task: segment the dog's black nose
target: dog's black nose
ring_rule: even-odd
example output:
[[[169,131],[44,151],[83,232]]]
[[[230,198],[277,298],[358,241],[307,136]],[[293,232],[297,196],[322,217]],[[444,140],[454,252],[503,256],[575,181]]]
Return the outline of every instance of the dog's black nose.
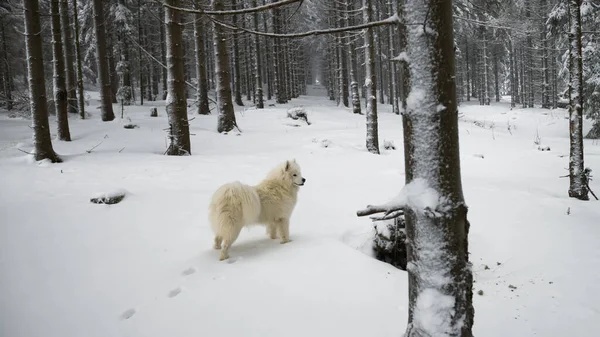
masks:
[[[303,178],[302,180],[303,184],[306,180],[306,178]]]

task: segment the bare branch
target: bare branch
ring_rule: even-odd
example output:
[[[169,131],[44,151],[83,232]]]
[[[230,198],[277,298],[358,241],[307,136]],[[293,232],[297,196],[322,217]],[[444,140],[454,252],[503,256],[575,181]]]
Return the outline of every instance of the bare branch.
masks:
[[[299,38],[304,37],[338,33],[359,30],[392,24],[399,24],[401,21],[397,14],[386,19],[354,26],[317,30],[313,30],[301,33],[287,34],[266,33],[252,30],[231,25],[215,19],[211,18],[213,22],[231,30],[239,30],[248,33],[263,36],[277,38]]]
[[[389,216],[395,212],[402,212],[403,214],[403,207],[398,207],[380,206],[368,205],[366,209],[361,210],[357,211],[357,216],[360,217],[366,216],[374,214],[386,212],[385,213],[382,217],[386,217]]]
[[[284,0],[255,7],[236,10],[217,11],[197,9],[191,9],[174,6],[167,4],[161,0],[153,0],[156,2],[166,7],[176,10],[189,13],[209,15],[233,15],[246,14],[264,11],[268,10],[303,1],[304,0]]]

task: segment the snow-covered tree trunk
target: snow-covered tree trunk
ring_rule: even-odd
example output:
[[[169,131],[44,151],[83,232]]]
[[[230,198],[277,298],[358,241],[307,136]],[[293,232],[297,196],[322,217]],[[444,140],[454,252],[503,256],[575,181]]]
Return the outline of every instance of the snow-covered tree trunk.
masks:
[[[184,155],[191,155],[191,149],[189,129],[189,124],[187,114],[187,99],[185,89],[186,84],[184,71],[185,61],[183,50],[182,25],[180,12],[165,6],[166,46],[166,56],[168,72],[166,108],[170,127],[170,143],[166,154],[179,156]],[[179,0],[167,0],[165,3],[172,6],[179,6]]]
[[[550,80],[549,65],[550,67],[549,58],[548,41],[546,23],[546,16],[541,16],[540,36],[542,43],[541,58],[542,56],[542,72],[543,76],[542,91],[542,108],[547,108],[548,110],[551,106],[550,101]],[[540,0],[540,8],[547,8],[547,0]]]
[[[161,60],[163,64],[166,64],[166,49],[165,45],[166,43],[165,30],[165,26],[163,22],[159,22],[160,38],[160,44]],[[162,94],[162,100],[166,99],[167,95],[167,77],[168,77],[166,68],[162,68],[161,74]],[[164,14],[165,9],[163,6],[159,6],[159,17],[161,18],[165,17],[165,12]]]
[[[350,86],[352,106],[352,110],[354,114],[362,114],[361,109],[359,89],[357,78],[357,74],[358,72],[356,58],[357,60],[356,47],[353,38],[350,42],[349,40],[346,46],[345,46],[348,50],[350,65]],[[353,11],[352,1],[348,0],[346,2],[346,10],[349,14]],[[346,26],[350,26],[354,24],[350,18],[350,14],[345,15],[346,22]]]
[[[71,141],[68,119],[68,105],[65,78],[65,67],[64,62],[61,30],[60,5],[59,0],[51,0],[50,6],[51,11],[52,41],[53,69],[53,81],[54,103],[57,119],[57,136],[59,140],[67,141]]]
[[[396,57],[395,45],[396,39],[394,39],[394,26],[390,25],[388,28],[389,57],[390,77],[390,97],[391,103],[393,107],[393,113],[400,114],[399,103],[397,92],[397,83],[396,79],[397,71],[396,66],[396,62],[392,59]],[[397,14],[391,2],[390,1],[389,8],[390,16],[396,14]]]
[[[367,94],[366,117],[366,146],[368,151],[375,154],[379,154],[378,133],[377,99],[377,89],[376,84],[377,80],[375,72],[375,50],[372,27],[365,30],[364,44],[365,56],[365,64],[366,74],[365,85]],[[373,21],[372,6],[371,0],[363,0],[363,21],[366,23]]]
[[[227,52],[227,46],[226,35],[220,25],[213,23],[213,40],[215,60],[215,78],[217,98],[218,122],[217,129],[219,133],[228,132],[232,130],[236,127],[236,122],[232,100],[231,87],[231,82],[229,68],[229,58]],[[224,10],[223,0],[212,0],[212,8],[216,11],[220,11]],[[224,18],[221,16],[215,16],[216,20],[223,21]]]
[[[569,66],[570,82],[569,86],[570,144],[569,170],[570,184],[568,193],[570,197],[585,200],[589,200],[586,177],[584,169],[583,126],[583,69],[582,46],[581,9],[582,0],[569,0]]]
[[[490,105],[489,89],[489,85],[488,64],[487,59],[488,59],[487,36],[487,30],[483,27],[481,28],[482,44],[482,56],[481,54],[482,62],[482,73],[483,77],[481,85],[483,86],[481,87],[482,95],[480,101],[481,105]]]
[[[255,96],[256,94],[256,106],[259,110],[264,108],[263,88],[262,71],[261,55],[260,40],[260,35],[254,35],[254,57],[256,89]],[[253,22],[253,26],[254,30],[259,31],[259,24],[258,13],[254,13],[252,18]],[[257,5],[256,0],[251,0],[251,7],[256,7]]]
[[[266,38],[264,46],[265,46],[265,68],[267,88],[267,100],[271,100],[273,95],[273,79],[272,70],[273,66],[271,60],[272,56],[271,55],[271,49],[270,47],[272,39]],[[262,15],[263,31],[268,32],[267,19],[267,13],[263,11]],[[262,4],[264,5],[267,4],[267,0],[263,0]]]
[[[469,60],[469,56],[470,52],[469,43],[467,38],[465,38],[465,57],[466,77],[466,100],[470,102],[471,94],[471,83],[470,68],[471,66]]]
[[[106,20],[104,15],[103,2],[102,0],[93,0],[94,26],[96,38],[96,57],[98,76],[98,82],[100,89],[100,103],[102,118],[103,121],[112,121],[115,117],[113,110],[112,101],[113,95],[111,85],[109,70],[109,63],[106,45],[106,35],[105,28]]]
[[[233,56],[232,60],[234,73],[234,86],[235,104],[239,106],[244,106],[242,99],[242,88],[241,90],[242,77],[240,63],[241,59],[239,55],[239,42],[238,35],[235,31],[231,36]],[[238,18],[237,15],[232,15],[232,22],[233,26],[238,26],[237,22]],[[231,0],[231,9],[236,11],[237,7],[236,4],[238,0]]]
[[[6,102],[6,109],[10,111],[13,106],[13,100],[12,96],[13,84],[8,53],[8,46],[6,32],[6,26],[1,17],[0,18],[0,26],[2,42],[2,59],[0,62],[3,62],[0,66],[2,70],[2,85]]]
[[[144,86],[146,78],[150,78],[149,76],[145,76],[144,72],[145,68],[143,63],[142,52],[142,46],[144,42],[143,27],[142,28],[141,15],[142,8],[141,5],[141,0],[137,0],[137,15],[138,37],[138,46],[137,50],[138,54],[138,77],[139,85],[140,101],[140,105],[143,105],[144,99]],[[148,86],[149,88],[149,79],[148,82]],[[148,99],[150,100],[150,96]]]
[[[80,27],[78,19],[78,0],[73,0],[74,18],[73,23],[74,21],[75,43],[75,56],[76,60],[77,82],[77,104],[78,112],[81,118],[85,120],[85,103],[84,98],[83,75],[83,71],[80,41]]]
[[[52,146],[48,116],[44,71],[43,50],[40,19],[40,9],[38,0],[22,0],[22,6],[24,13],[25,34],[27,70],[28,70],[28,84],[30,105],[30,109],[32,116],[32,128],[34,133],[33,138],[35,160],[39,161],[47,159],[54,163],[61,162],[60,158],[54,151]]]
[[[511,99],[510,104],[511,102],[511,108],[515,107],[515,89],[516,91],[515,80],[516,76],[515,75],[514,52],[512,41],[512,36],[509,36],[508,39],[509,64],[509,71],[510,89]]]
[[[76,90],[74,61],[73,60],[73,41],[71,35],[71,30],[68,7],[68,0],[60,0],[60,12],[62,32],[63,52],[66,71],[66,83],[67,99],[68,111],[71,113],[77,113],[76,100],[77,102]]]
[[[346,52],[346,47],[348,43],[347,33],[340,33],[337,39],[340,56],[340,90],[341,102],[345,108],[349,108],[349,89],[348,85],[349,81],[348,62],[348,56]],[[347,18],[350,14],[344,12],[343,5],[341,1],[336,1],[337,27],[343,27],[347,22]]]
[[[201,14],[195,14],[194,31],[196,73],[197,85],[196,83],[197,99],[197,114],[206,115],[210,114],[209,103],[207,78],[206,63],[205,56],[206,58],[206,52],[204,46],[203,22]],[[198,0],[195,0],[194,5],[195,9],[199,9],[200,5]]]
[[[408,194],[413,188],[417,199],[425,194],[431,202],[426,208],[415,207],[421,202],[413,202],[406,209],[406,222],[409,286],[409,316],[406,337],[442,336],[471,337],[474,314],[472,303],[473,278],[468,255],[468,232],[467,209],[463,195],[461,182],[453,41],[452,0],[406,0],[406,22],[410,22],[407,48],[411,74],[411,86],[406,115],[408,122],[405,129],[405,166]]]

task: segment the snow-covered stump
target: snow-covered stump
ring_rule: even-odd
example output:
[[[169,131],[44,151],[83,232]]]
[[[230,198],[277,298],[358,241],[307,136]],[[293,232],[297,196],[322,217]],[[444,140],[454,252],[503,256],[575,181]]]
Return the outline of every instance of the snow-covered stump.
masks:
[[[308,118],[307,113],[305,109],[301,107],[292,107],[294,108],[290,108],[287,112],[287,117],[294,120],[299,120],[297,119],[303,120],[308,124],[306,125],[311,125],[311,124],[308,120]]]
[[[474,314],[472,302],[473,290],[473,278],[468,253],[468,232],[467,207],[464,200],[461,182],[453,41],[452,0],[433,1],[407,0],[405,4],[405,22],[409,22],[407,51],[412,87],[408,98],[404,124],[406,185],[396,199],[384,205],[368,207],[357,215],[362,215],[386,212],[382,218],[392,218],[404,214],[406,221],[407,251],[407,270],[409,277],[409,318],[405,337],[440,336],[471,337]]]

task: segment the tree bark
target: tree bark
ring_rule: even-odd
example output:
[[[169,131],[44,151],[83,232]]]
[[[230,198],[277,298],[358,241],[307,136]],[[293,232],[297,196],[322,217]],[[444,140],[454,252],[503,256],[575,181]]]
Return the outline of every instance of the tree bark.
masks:
[[[368,28],[365,32],[365,61],[366,75],[365,86],[367,90],[366,123],[366,128],[367,132],[366,139],[366,146],[368,151],[375,154],[379,154],[378,133],[377,99],[377,88],[376,86],[377,80],[375,72],[375,50],[373,35],[373,28]],[[363,0],[363,21],[366,23],[371,22],[373,18],[372,9],[372,4],[371,0]]]
[[[165,11],[166,39],[166,55],[168,72],[166,108],[170,126],[170,138],[171,142],[167,151],[167,155],[191,155],[191,149],[188,118],[187,117],[187,110],[185,86],[186,86],[184,73],[185,61],[183,50],[182,25],[180,12],[166,6]],[[179,0],[167,0],[166,3],[172,6],[179,6]]]
[[[233,32],[231,38],[233,42],[233,59],[234,73],[235,103],[239,106],[244,106],[242,99],[241,89],[242,77],[240,70],[240,62],[238,42],[238,34],[235,32]],[[232,10],[236,10],[236,0],[231,0],[231,6]],[[237,16],[233,14],[232,18],[233,22],[233,26],[237,26]]]
[[[347,41],[350,40],[346,38],[349,57],[350,63],[350,86],[351,92],[352,110],[354,114],[362,114],[361,109],[359,89],[357,78],[358,69],[356,60],[357,58],[354,41]],[[346,11],[350,14],[353,10],[352,1],[346,1]],[[345,16],[346,20],[346,26],[350,26],[354,23],[350,19],[350,15],[348,14]]]
[[[42,42],[40,18],[40,10],[38,0],[23,0],[22,5],[24,12],[25,35],[26,51],[27,55],[26,59],[27,63],[30,106],[32,117],[32,128],[34,132],[33,140],[35,161],[45,160],[49,160],[54,163],[61,162],[60,158],[54,151],[52,146],[48,116],[44,71]]]
[[[407,184],[421,184],[423,189],[429,191],[438,198],[434,209],[424,209],[409,205],[406,212],[406,222],[409,292],[409,318],[405,337],[442,336],[471,337],[474,314],[472,303],[472,293],[473,279],[468,256],[468,232],[467,209],[462,193],[454,62],[452,0],[406,0],[407,22],[425,24],[412,26],[409,30],[408,52],[411,72],[411,90],[406,114],[408,126],[405,130],[405,168]],[[428,324],[432,315],[439,324]]]
[[[215,77],[217,97],[218,119],[218,125],[217,129],[219,133],[229,132],[237,126],[233,106],[231,90],[231,83],[229,69],[229,60],[227,50],[226,35],[220,25],[213,23],[213,39],[215,58]],[[224,10],[223,0],[212,0],[212,4],[213,10],[218,11]],[[221,22],[224,18],[219,15],[214,17]]]
[[[113,111],[112,100],[113,93],[112,92],[109,70],[108,57],[106,47],[106,39],[104,10],[102,0],[93,0],[94,26],[96,37],[96,57],[98,76],[98,80],[100,88],[100,104],[102,116],[102,121],[110,121],[114,120],[115,116]]]
[[[57,119],[57,136],[59,140],[66,141],[71,141],[69,128],[68,115],[68,105],[65,78],[65,70],[61,29],[60,5],[59,0],[51,0],[51,14],[52,18],[51,22],[52,30],[52,43],[53,65],[53,81],[54,103]]]
[[[68,7],[68,0],[60,0],[60,15],[62,30],[63,52],[66,71],[66,85],[67,97],[68,113],[77,113],[76,101],[77,102],[76,92],[75,69],[74,70],[75,63],[73,59],[73,43],[71,35],[71,31]]]
[[[264,108],[262,71],[261,60],[260,36],[256,35],[255,34],[254,39],[255,48],[254,51],[255,58],[254,62],[255,66],[256,96],[256,106],[259,110]],[[258,31],[259,27],[258,13],[253,13],[253,25],[255,30]],[[251,0],[251,6],[256,8],[257,4],[256,0]]]
[[[197,91],[197,114],[206,115],[210,114],[208,92],[207,74],[205,57],[206,53],[204,46],[204,39],[202,25],[202,14],[195,14],[194,30],[195,44],[196,71],[197,85],[196,87]],[[198,0],[194,2],[195,9],[199,9],[200,5]]]
[[[81,54],[80,39],[80,28],[78,18],[78,11],[77,0],[73,0],[74,15],[75,47],[75,52],[77,75],[77,102],[78,112],[81,118],[81,119],[85,119],[85,103],[84,98],[83,75],[82,58]]]
[[[570,146],[569,174],[570,178],[570,184],[568,193],[570,197],[582,200],[589,200],[586,175],[585,176],[584,163],[583,132],[582,128],[583,124],[583,72],[581,10],[582,0],[569,0],[569,19],[570,23],[569,40],[569,66],[570,82],[569,86]]]
[[[161,59],[163,64],[166,64],[166,53],[165,42],[166,38],[165,27],[165,23],[161,21],[159,22],[160,32],[160,43]],[[162,75],[161,79],[162,87],[162,100],[166,99],[167,95],[167,77],[168,77],[166,68],[162,67],[161,71]],[[163,6],[159,6],[159,18],[165,17],[165,9]]]
[[[5,95],[6,103],[6,109],[10,111],[13,107],[13,100],[12,96],[13,84],[8,53],[8,47],[4,22],[2,22],[0,17],[0,24],[2,43],[2,61],[3,75],[3,90]]]

